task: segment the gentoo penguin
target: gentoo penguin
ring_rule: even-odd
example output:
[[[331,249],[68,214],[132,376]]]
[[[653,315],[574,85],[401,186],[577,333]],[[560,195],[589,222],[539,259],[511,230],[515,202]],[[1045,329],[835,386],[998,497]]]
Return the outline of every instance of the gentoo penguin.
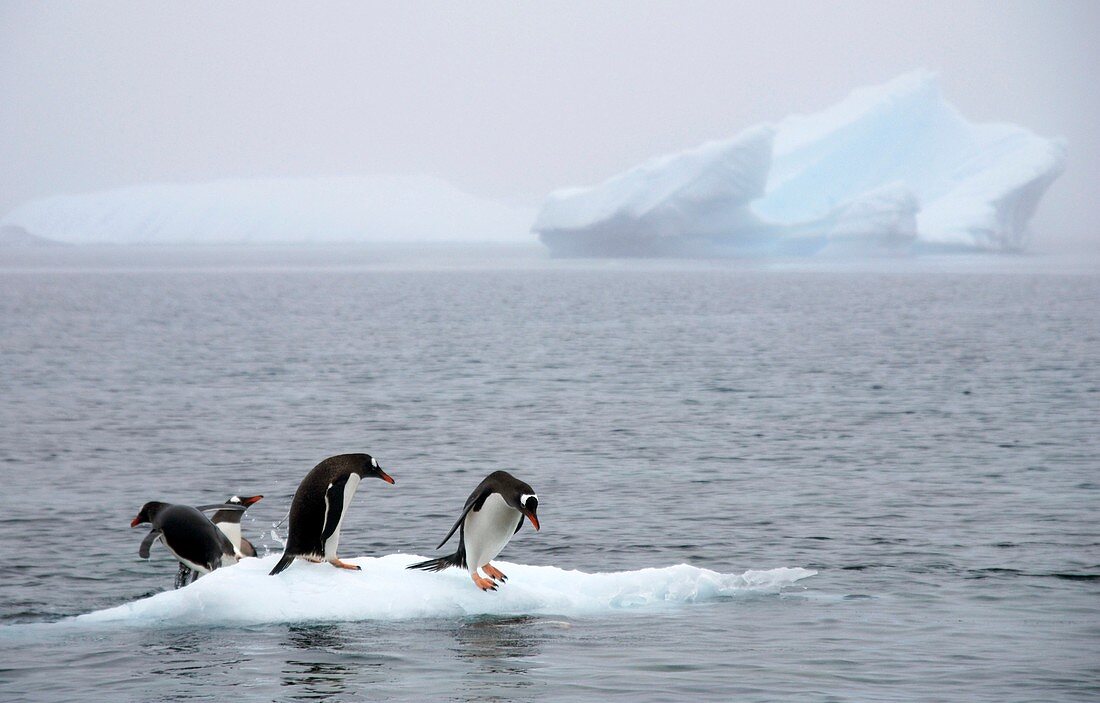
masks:
[[[242,536],[241,527],[241,522],[244,512],[248,507],[262,499],[262,495],[246,497],[241,497],[234,495],[227,499],[224,504],[213,506],[202,506],[200,510],[217,509],[210,519],[212,523],[223,532],[233,545],[235,551],[239,557],[256,557],[257,553],[252,543]],[[192,571],[181,562],[177,576],[177,584],[192,582],[198,577],[198,573]],[[232,506],[232,509],[223,508],[222,505]]]
[[[504,471],[496,471],[485,478],[469,496],[459,517],[437,549],[443,546],[458,529],[460,536],[457,551],[451,555],[410,565],[407,569],[420,569],[430,571],[440,571],[453,566],[468,569],[474,583],[482,590],[496,590],[498,581],[502,583],[508,578],[490,563],[521,528],[525,516],[537,531],[541,528],[537,516],[538,498],[531,486]],[[477,571],[480,567],[489,578],[482,578]]]
[[[259,495],[247,497],[240,497],[235,495],[225,501],[226,505],[234,506],[234,509],[220,509],[211,516],[211,520],[232,542],[237,552],[246,557],[255,557],[257,554],[253,544],[241,535],[241,521],[245,510],[249,507],[262,499],[264,495]],[[235,508],[241,506],[239,510]]]
[[[143,558],[148,558],[152,543],[158,538],[179,562],[196,573],[191,580],[225,565],[236,563],[238,556],[231,541],[200,511],[206,509],[244,510],[242,506],[225,505],[196,507],[152,501],[145,504],[131,523],[131,528],[149,522],[153,528],[139,546],[139,555]],[[177,575],[176,588],[184,585]]]
[[[313,468],[301,482],[295,494],[290,510],[287,543],[282,557],[269,575],[276,575],[288,567],[294,559],[299,557],[315,562],[326,561],[340,568],[359,570],[359,566],[345,563],[338,559],[337,554],[341,524],[362,477],[373,476],[394,485],[395,480],[381,469],[376,459],[366,453],[333,456],[326,459]]]

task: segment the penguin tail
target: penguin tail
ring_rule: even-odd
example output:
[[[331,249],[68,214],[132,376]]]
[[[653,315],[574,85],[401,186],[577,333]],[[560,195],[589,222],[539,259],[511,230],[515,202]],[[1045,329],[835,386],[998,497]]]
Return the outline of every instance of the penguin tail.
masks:
[[[454,554],[413,564],[406,567],[406,569],[415,569],[433,572],[439,572],[451,567],[465,568],[465,556],[461,550]]]
[[[280,560],[268,575],[275,576],[287,568],[293,561],[295,557],[292,555],[284,553]]]

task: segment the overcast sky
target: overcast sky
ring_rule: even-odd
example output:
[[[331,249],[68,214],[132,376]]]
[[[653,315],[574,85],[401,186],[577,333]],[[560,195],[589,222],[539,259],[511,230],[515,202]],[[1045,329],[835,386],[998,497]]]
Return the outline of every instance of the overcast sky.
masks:
[[[1072,244],[1100,240],[1100,87],[1100,2],[609,2],[349,3],[195,2],[0,2],[0,213],[31,197],[94,190],[147,181],[195,181],[229,177],[377,173],[425,173],[439,176],[474,194],[535,204],[552,188],[596,182],[653,155],[732,135],[750,124],[823,108],[860,84],[877,83],[921,65],[938,72],[948,97],[971,119],[1017,122],[1045,136],[1065,136],[1069,143],[1068,172],[1052,188],[1034,223],[1042,241]]]

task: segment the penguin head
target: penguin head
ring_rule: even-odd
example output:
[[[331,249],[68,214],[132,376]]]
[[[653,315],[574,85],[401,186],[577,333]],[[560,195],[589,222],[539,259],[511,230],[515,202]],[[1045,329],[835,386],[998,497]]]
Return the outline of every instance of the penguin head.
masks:
[[[263,495],[259,495],[247,497],[241,497],[234,495],[225,501],[226,504],[237,505],[241,505],[246,508],[257,502],[263,498]]]
[[[390,484],[395,484],[395,480],[384,471],[382,469],[376,459],[368,454],[359,454],[354,456],[361,461],[360,467],[356,469],[356,473],[361,477],[366,477],[371,476],[385,481]]]
[[[526,494],[522,494],[519,499],[521,505],[520,512],[524,514],[529,520],[536,531],[540,531],[540,524],[537,516],[538,500],[537,494],[532,493]]]
[[[243,497],[234,495],[224,501],[225,504],[236,506],[242,506],[243,510],[219,510],[210,517],[211,521],[217,524],[239,524],[242,520],[244,511],[250,506],[263,498],[262,495]]]
[[[517,479],[507,490],[503,491],[502,495],[507,503],[527,517],[536,531],[540,529],[539,521],[537,516],[538,498],[531,486]]]
[[[152,523],[160,511],[169,504],[157,501],[150,501],[143,506],[136,517],[131,522],[132,528],[144,523]]]

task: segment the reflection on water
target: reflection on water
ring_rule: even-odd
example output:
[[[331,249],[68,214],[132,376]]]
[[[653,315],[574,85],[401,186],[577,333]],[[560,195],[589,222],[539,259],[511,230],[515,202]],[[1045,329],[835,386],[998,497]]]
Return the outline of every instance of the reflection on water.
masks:
[[[464,662],[470,673],[458,679],[456,692],[468,699],[496,701],[526,699],[534,695],[535,691],[531,671],[539,666],[534,659],[540,652],[541,635],[537,631],[540,620],[533,617],[522,616],[511,618],[486,617],[465,621],[453,630],[456,652],[460,665]]]
[[[342,632],[340,624],[316,624],[312,625],[293,625],[288,628],[288,643],[299,649],[315,650],[320,649],[332,651],[342,650],[347,646],[349,639],[346,633]]]
[[[210,667],[227,667],[237,664],[239,659],[226,655],[224,642],[217,641],[209,631],[197,629],[160,632],[151,631],[143,638],[142,651],[154,653],[155,662],[149,670],[149,674],[168,676],[178,679],[192,679],[205,678]]]
[[[191,696],[190,692],[231,675],[243,662],[238,640],[218,630],[196,629],[150,630],[142,633],[135,648],[142,653],[143,669],[130,671],[129,680],[141,690],[140,699],[150,701],[172,701]]]
[[[287,633],[288,649],[291,655],[286,661],[282,673],[282,686],[295,687],[290,696],[290,700],[311,700],[328,698],[332,696],[341,697],[349,693],[349,678],[352,673],[342,653],[348,645],[349,638],[339,625],[333,624],[290,626]]]

